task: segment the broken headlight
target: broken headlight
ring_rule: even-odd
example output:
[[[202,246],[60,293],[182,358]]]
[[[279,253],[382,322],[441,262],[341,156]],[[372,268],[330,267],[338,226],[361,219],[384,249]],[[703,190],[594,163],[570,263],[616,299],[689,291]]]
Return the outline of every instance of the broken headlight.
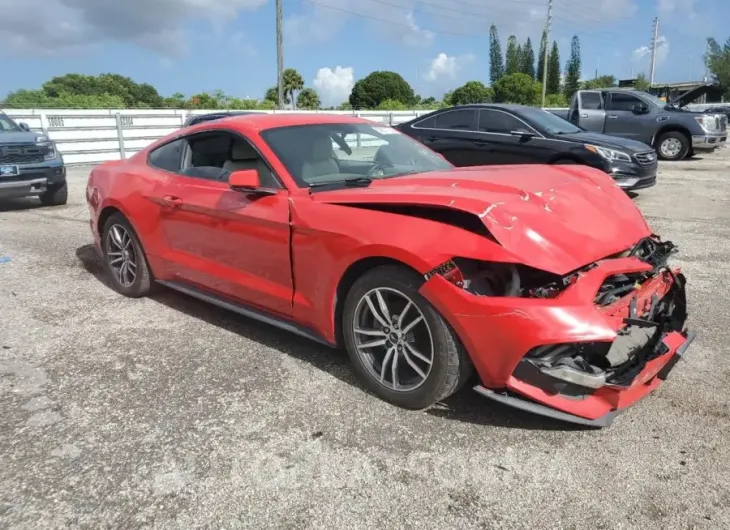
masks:
[[[453,258],[433,269],[424,275],[426,280],[435,275],[439,275],[454,285],[474,295],[500,297],[552,298],[557,296],[578,278],[578,271],[567,276],[561,276],[520,264],[483,261],[465,258]]]

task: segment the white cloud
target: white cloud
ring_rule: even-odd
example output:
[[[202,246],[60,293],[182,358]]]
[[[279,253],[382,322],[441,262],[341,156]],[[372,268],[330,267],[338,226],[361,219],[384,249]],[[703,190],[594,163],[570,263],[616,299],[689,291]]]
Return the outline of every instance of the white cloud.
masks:
[[[336,66],[334,70],[328,67],[324,67],[319,69],[313,82],[313,84],[319,95],[321,101],[324,106],[335,106],[339,105],[348,99],[354,84],[354,72],[352,67],[346,67]]]
[[[424,75],[425,79],[430,82],[445,83],[454,83],[458,78],[459,74],[463,67],[475,59],[472,54],[457,57],[448,55],[442,52],[437,55],[431,62],[429,69]]]
[[[185,22],[191,20],[207,21],[219,27],[227,21],[236,18],[240,12],[261,7],[268,0],[127,0],[123,2],[116,0],[6,0],[0,0],[0,39],[3,43],[2,51],[6,54],[55,55],[84,49],[106,41],[112,41],[132,43],[170,57],[179,56],[187,51],[187,38],[184,28]]]
[[[669,51],[669,40],[664,36],[660,36],[657,38],[656,61],[656,65],[660,64],[668,57]],[[651,57],[651,48],[648,46],[642,46],[632,51],[632,58],[634,62],[640,61],[647,57]]]

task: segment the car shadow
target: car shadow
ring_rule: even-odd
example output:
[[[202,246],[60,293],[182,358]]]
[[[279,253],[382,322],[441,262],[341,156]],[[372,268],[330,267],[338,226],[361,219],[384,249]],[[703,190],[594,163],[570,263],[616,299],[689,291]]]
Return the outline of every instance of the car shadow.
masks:
[[[283,332],[277,328],[206,303],[168,288],[157,286],[150,295],[151,299],[172,309],[286,354],[296,359],[303,361],[364,392],[373,395],[357,378],[345,350],[326,347],[291,333]],[[487,426],[505,427],[528,430],[589,430],[593,428],[559,421],[514,409],[480,396],[471,390],[477,382],[475,377],[460,391],[425,411],[426,414],[448,420]],[[93,245],[89,244],[76,249],[76,256],[85,270],[110,289],[112,285],[105,268]]]
[[[0,212],[9,212],[27,210],[42,208],[40,201],[36,198],[21,198],[19,199],[9,199],[0,201]]]

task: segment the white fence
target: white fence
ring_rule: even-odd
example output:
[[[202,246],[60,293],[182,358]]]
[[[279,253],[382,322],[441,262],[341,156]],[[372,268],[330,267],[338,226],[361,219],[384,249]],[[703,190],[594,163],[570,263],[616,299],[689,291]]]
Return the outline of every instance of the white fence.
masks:
[[[128,157],[160,138],[178,129],[191,114],[203,114],[213,111],[207,110],[190,111],[170,109],[14,109],[9,109],[5,112],[17,121],[26,123],[32,130],[45,133],[54,141],[67,164],[92,164]],[[396,125],[429,112],[424,110],[390,111],[286,111],[300,114],[321,113],[358,116],[381,124]],[[693,110],[702,110],[709,105],[688,105]],[[375,145],[376,141],[356,146]],[[569,110],[565,108],[548,110]],[[277,111],[258,111],[268,113]],[[360,141],[359,137],[353,144]]]
[[[170,109],[137,109],[117,110],[95,109],[7,109],[6,113],[16,121],[26,123],[31,130],[42,132],[55,142],[67,164],[91,164],[128,157],[160,138],[178,129],[191,114],[203,114],[214,111],[206,110],[189,111]],[[359,116],[377,123],[392,125],[402,123],[430,111],[396,111],[392,112],[372,111],[286,111],[300,114],[315,113],[326,113]],[[352,140],[354,146],[366,147],[376,144],[363,139]],[[271,113],[276,111],[259,111]]]

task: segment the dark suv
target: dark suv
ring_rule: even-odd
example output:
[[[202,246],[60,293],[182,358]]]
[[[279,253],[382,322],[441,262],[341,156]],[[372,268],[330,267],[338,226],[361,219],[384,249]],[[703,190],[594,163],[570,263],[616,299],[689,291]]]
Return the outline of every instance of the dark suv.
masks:
[[[37,196],[43,205],[49,206],[66,204],[68,193],[64,161],[53,142],[43,134],[31,131],[26,123],[17,123],[0,110],[0,200],[7,199]]]

